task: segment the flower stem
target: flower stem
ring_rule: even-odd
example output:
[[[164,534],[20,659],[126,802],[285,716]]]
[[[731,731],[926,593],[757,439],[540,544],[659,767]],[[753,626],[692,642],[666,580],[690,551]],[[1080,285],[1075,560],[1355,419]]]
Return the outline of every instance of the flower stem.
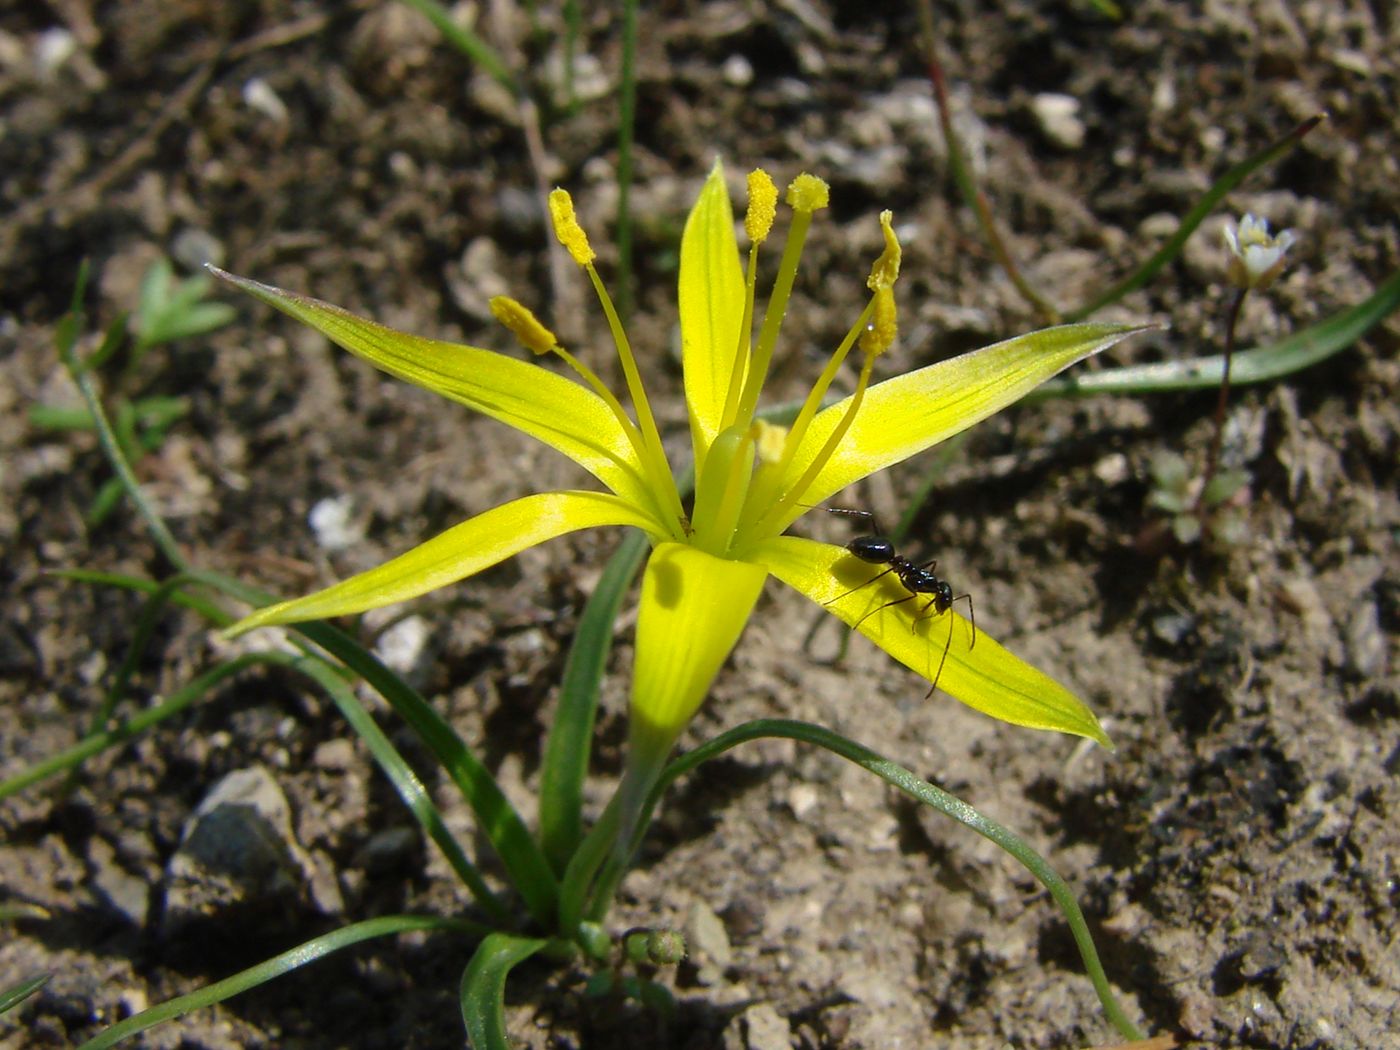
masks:
[[[1222,375],[1214,418],[1214,433],[1209,450],[1201,487],[1195,506],[1195,513],[1198,517],[1208,512],[1205,502],[1206,494],[1213,479],[1218,471],[1222,447],[1226,413],[1230,388],[1231,364],[1236,342],[1237,327],[1243,304],[1248,294],[1249,288],[1241,288],[1236,291],[1227,313]]]

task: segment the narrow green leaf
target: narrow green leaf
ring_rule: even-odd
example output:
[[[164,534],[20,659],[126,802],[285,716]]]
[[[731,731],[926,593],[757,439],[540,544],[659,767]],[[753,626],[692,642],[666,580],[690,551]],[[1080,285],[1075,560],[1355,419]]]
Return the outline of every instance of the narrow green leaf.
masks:
[[[1070,322],[1081,320],[1143,286],[1180,253],[1185,243],[1205,218],[1213,212],[1225,196],[1256,171],[1278,160],[1300,143],[1305,136],[1326,118],[1326,114],[1318,114],[1303,122],[1281,138],[1232,167],[1214,183],[1203,197],[1183,218],[1177,229],[1160,248],[1130,275],[1085,305],[1065,315],[1063,320]]]
[[[84,408],[70,408],[38,404],[30,407],[28,415],[30,423],[37,428],[46,430],[91,432],[95,429],[95,425],[89,413]]]
[[[1091,934],[1070,888],[1045,860],[1013,832],[980,813],[974,807],[867,748],[825,728],[800,721],[768,719],[750,722],[725,732],[672,762],[664,771],[647,802],[632,848],[633,853],[662,794],[675,779],[742,743],[766,737],[790,739],[815,744],[871,772],[914,799],[936,809],[996,844],[1020,862],[1048,891],[1065,916],[1106,1015],[1126,1040],[1141,1040],[1145,1038],[1120,1007],[1102,967]]]
[[[521,91],[507,65],[497,52],[478,35],[460,25],[454,20],[450,11],[435,0],[402,0],[406,5],[418,11],[426,17],[446,40],[514,96]]]
[[[314,680],[333,701],[349,725],[365,742],[375,760],[406,806],[447,859],[454,871],[476,900],[498,920],[506,920],[508,914],[446,826],[424,785],[362,704],[355,697],[353,691],[329,664],[318,658],[302,658],[293,665],[296,670]]]
[[[204,1007],[219,1003],[342,949],[366,940],[415,931],[447,930],[474,935],[483,932],[480,926],[462,920],[432,916],[398,915],[381,917],[357,923],[313,939],[230,977],[152,1007],[109,1028],[96,1037],[82,1044],[77,1050],[103,1050],[163,1022]]]
[[[84,365],[60,341],[60,357],[83,398],[97,431],[99,442],[123,489],[129,496],[162,554],[178,570],[186,570],[191,567],[162,518],[147,498],[136,479],[128,457],[104,409],[92,379]]]
[[[18,982],[0,991],[0,1016],[5,1014],[34,994],[50,980],[52,975],[47,972]]]
[[[492,776],[451,727],[424,698],[346,634],[320,621],[295,625],[294,629],[333,655],[374,688],[423,740],[472,808],[478,822],[507,869],[508,876],[537,923],[553,926],[558,890],[557,878],[541,849]]]
[[[492,933],[481,942],[464,972],[460,984],[460,1005],[469,1043],[473,1050],[510,1050],[504,1020],[504,986],[510,971],[518,964],[542,950],[548,942],[544,939],[523,937],[501,933]]]
[[[55,330],[55,339],[58,355],[66,367],[72,367],[77,363],[73,351],[82,328],[84,319],[83,305],[90,272],[89,260],[85,258],[81,262],[67,312],[60,318]]]
[[[321,622],[310,622],[290,628],[344,664],[384,697],[391,707],[412,727],[462,793],[507,870],[511,881],[538,922],[552,927],[559,884],[547,860],[521,818],[490,775],[453,730],[421,696],[348,635]],[[192,570],[189,578],[251,605],[267,604],[272,597],[237,580],[216,573]],[[152,594],[160,586],[153,581],[119,574],[82,570],[64,570],[54,574],[75,581],[112,585]],[[236,619],[217,605],[185,590],[171,596],[174,603],[193,609],[220,627]],[[0,800],[11,790],[8,781],[0,785]],[[134,727],[147,713],[125,724]]]
[[[241,656],[226,662],[195,678],[190,683],[174,692],[163,702],[111,727],[89,735],[68,748],[0,782],[0,801],[47,778],[74,768],[80,763],[104,750],[123,743],[159,723],[181,712],[225,680],[253,666],[262,665],[288,666],[294,658],[291,654],[267,652]]]
[[[265,662],[299,671],[317,683],[335,703],[353,729],[364,739],[373,756],[408,808],[442,852],[459,877],[483,907],[501,919],[506,914],[443,821],[424,786],[334,668],[318,657],[296,659],[285,653],[269,653]],[[167,601],[190,606],[218,624],[225,625],[234,618],[218,608],[192,601],[180,588],[193,578],[183,575],[157,584],[151,581],[100,574],[65,572],[58,575],[87,582],[112,584],[151,594],[151,600],[142,612],[128,657],[115,676],[107,697],[114,703],[124,690],[129,674],[160,609]],[[105,734],[101,732],[111,712],[111,704],[104,704],[88,738],[48,762],[62,766],[66,761],[75,765],[104,747],[113,746],[189,705],[181,693],[168,702]],[[37,767],[20,775],[29,778],[12,787],[10,781],[0,784],[0,800],[44,775]],[[158,713],[159,717],[147,724],[142,721]]]
[[[105,571],[82,569],[58,569],[49,571],[53,577],[86,584],[117,587],[137,593],[154,594],[162,587],[161,582],[147,578]],[[192,610],[211,622],[216,627],[228,626],[237,618],[207,597],[182,590],[171,595],[170,601],[175,605]],[[211,582],[201,575],[190,573],[187,578],[207,585]]]
[[[142,656],[145,652],[160,616],[170,602],[173,595],[188,582],[188,577],[179,574],[162,581],[158,589],[149,596],[137,617],[131,640],[126,655],[111,679],[101,701],[88,726],[88,737],[93,736],[108,728],[117,706],[126,693],[132,677]]]
[[[541,842],[546,855],[561,874],[582,837],[582,786],[588,767],[600,685],[611,649],[615,619],[649,548],[645,535],[634,531],[625,538],[609,562],[583,612],[563,672],[558,706],[547,740],[541,776],[539,811]]]
[[[1232,358],[1231,387],[1268,381],[1285,376],[1325,360],[1352,345],[1370,329],[1400,305],[1400,270],[1384,280],[1366,300],[1273,345],[1235,353]],[[1223,378],[1223,354],[1206,357],[1117,368],[1052,379],[1033,392],[1026,400],[1103,393],[1129,394],[1218,388]]]
[[[110,478],[102,484],[91,502],[85,515],[85,522],[89,528],[96,529],[105,523],[120,503],[124,490],[119,478]]]

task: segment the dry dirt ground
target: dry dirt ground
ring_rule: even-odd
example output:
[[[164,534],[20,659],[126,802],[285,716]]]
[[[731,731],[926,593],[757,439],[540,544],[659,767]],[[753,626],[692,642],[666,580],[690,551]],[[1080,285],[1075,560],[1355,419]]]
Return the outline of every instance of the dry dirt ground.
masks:
[[[1287,381],[1236,392],[1226,457],[1251,471],[1244,543],[1217,552],[1150,543],[1148,462],[1164,448],[1204,460],[1213,395],[1101,398],[1021,407],[980,426],[948,463],[914,462],[844,498],[894,519],[932,469],[938,477],[910,544],[975,597],[979,627],[1069,684],[1103,716],[1116,753],[993,722],[922,686],[861,640],[834,664],[839,632],[799,598],[774,587],[692,731],[691,742],[753,717],[790,716],[828,724],[933,778],[1026,834],[1075,886],[1130,1013],[1194,1046],[1383,1048],[1400,1046],[1397,529],[1398,323],[1393,317],[1344,354]],[[132,513],[90,531],[81,515],[109,471],[90,437],[36,430],[29,406],[73,402],[54,356],[54,332],[83,257],[92,261],[95,324],[131,307],[145,266],[163,252],[185,269],[205,258],[416,332],[514,350],[485,314],[486,297],[507,288],[573,333],[579,351],[603,361],[606,333],[575,282],[553,288],[536,186],[570,186],[612,278],[620,21],[609,5],[587,4],[575,63],[576,111],[559,89],[566,33],[555,5],[461,3],[540,100],[542,155],[532,160],[515,101],[396,3],[69,1],[0,13],[0,435],[1,771],[8,776],[77,739],[131,638],[138,603],[122,593],[63,583],[48,572],[78,565],[152,574],[165,568]],[[674,791],[615,912],[616,926],[667,923],[690,931],[695,959],[675,972],[676,1019],[582,1002],[579,973],[524,969],[510,988],[513,1033],[527,1047],[1073,1047],[1112,1042],[1058,912],[1019,868],[963,829],[921,814],[854,767],[785,743],[737,750]],[[1229,201],[1298,231],[1288,273],[1244,312],[1244,345],[1288,334],[1362,298],[1400,263],[1399,20],[1389,5],[1358,0],[1133,2],[1119,25],[1080,2],[938,3],[956,115],[1028,276],[1057,303],[1076,303],[1152,250],[1216,175],[1319,109],[1332,119]],[[287,678],[250,674],[151,735],[88,763],[67,793],[48,783],[0,806],[0,895],[48,911],[0,935],[0,985],[48,970],[49,986],[0,1024],[0,1047],[68,1047],[121,1017],[348,921],[403,910],[452,911],[462,896],[332,708]],[[853,319],[884,206],[904,230],[903,337],[886,374],[1032,328],[1038,322],[982,247],[951,186],[910,9],[894,4],[737,0],[643,10],[635,188],[637,307],[631,329],[672,434],[685,426],[673,345],[676,244],[687,204],[716,155],[787,178],[806,168],[831,181],[835,205],[816,225],[783,347],[782,381],[796,391]],[[456,521],[535,488],[579,483],[570,467],[497,425],[379,374],[256,304],[224,295],[239,311],[232,327],[152,354],[134,384],[189,399],[191,411],[139,473],[198,563],[291,595],[371,565]],[[540,548],[412,610],[429,629],[412,675],[516,794],[528,797],[567,641],[616,535],[585,534]],[[142,1037],[149,1047],[448,1047],[462,1044],[455,987],[469,944],[406,938],[366,946]],[[260,767],[287,800],[303,878],[272,898],[189,906],[170,866],[193,810],[228,773]],[[1160,278],[1110,312],[1172,325],[1115,351],[1107,365],[1215,352],[1225,305],[1220,211]],[[140,665],[135,706],[174,689],[217,659],[215,641],[193,616],[168,614]],[[631,627],[624,617],[600,719],[598,798],[620,762]],[[348,497],[349,545],[322,542],[307,515],[328,496]],[[1068,120],[1044,117],[1044,93],[1078,100]]]

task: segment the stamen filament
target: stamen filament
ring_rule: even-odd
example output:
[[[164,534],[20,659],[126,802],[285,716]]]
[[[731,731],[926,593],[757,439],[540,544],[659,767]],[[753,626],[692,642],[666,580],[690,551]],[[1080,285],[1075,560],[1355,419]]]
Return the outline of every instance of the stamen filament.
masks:
[[[863,362],[857,386],[849,408],[797,482],[779,499],[770,506],[757,525],[757,530],[760,535],[785,515],[786,511],[802,499],[845,436],[862,404],[864,395],[869,383],[876,355],[870,353]]]
[[[780,467],[785,470],[794,457],[811,422],[819,410],[831,384],[853,345],[866,329],[874,309],[874,299],[867,305],[835,351],[810,391],[786,438]]]
[[[756,267],[759,244],[754,242],[750,248],[746,280],[746,294],[743,315],[728,388],[721,420],[721,430],[735,423],[740,396],[745,376],[749,371],[753,315],[756,291]]]
[[[754,481],[754,496],[749,506],[759,515],[777,498],[779,487],[804,438],[812,420],[821,408],[830,386],[853,346],[866,328],[874,308],[873,299],[866,307],[838,346],[810,391],[785,438],[781,455],[776,462],[762,464]],[[750,520],[745,526],[754,524]]]
[[[769,299],[758,343],[752,355],[748,373],[735,422],[752,420],[759,394],[765,381],[795,279],[804,242],[812,221],[813,212],[798,209],[794,213],[772,294]]]
[[[590,278],[605,314],[622,366],[630,397],[637,416],[642,442],[639,452],[643,465],[651,476],[654,489],[667,505],[679,528],[685,516],[654,417],[636,365],[636,361],[620,319],[601,279],[592,263],[588,261],[583,268]]]

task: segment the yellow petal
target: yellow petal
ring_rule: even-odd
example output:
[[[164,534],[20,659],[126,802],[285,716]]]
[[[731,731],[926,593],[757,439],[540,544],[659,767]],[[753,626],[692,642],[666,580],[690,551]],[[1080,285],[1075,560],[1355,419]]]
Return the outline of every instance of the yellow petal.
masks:
[[[461,523],[388,562],[308,596],[260,609],[232,626],[227,633],[235,635],[260,626],[347,615],[403,601],[466,578],[538,543],[575,530],[604,525],[632,525],[646,530],[654,525],[629,503],[611,494],[580,491],[562,491],[531,495],[505,504]]]
[[[704,456],[719,429],[740,336],[745,302],[745,285],[739,261],[732,210],[721,167],[717,161],[687,220],[682,238],[678,292],[685,392],[690,416],[696,465],[703,464]]]
[[[928,679],[936,673],[946,644],[947,658],[938,677],[938,687],[969,706],[991,716],[1018,725],[1073,734],[1112,746],[1095,716],[1078,698],[1045,674],[1011,654],[979,628],[975,636],[958,609],[919,620],[927,600],[916,598],[871,614],[857,628],[898,661]],[[749,556],[774,575],[850,624],[884,604],[909,595],[893,574],[864,587],[881,569],[855,558],[842,547],[784,535],[764,542]]]
[[[1149,326],[1089,323],[1054,327],[1015,338],[870,386],[850,430],[800,501],[808,505],[819,504],[853,482],[899,462],[950,437],[1011,404],[1071,364],[1100,351]],[[796,481],[849,408],[849,398],[818,413],[788,471],[787,485]],[[780,522],[784,528],[806,511],[798,505]]]
[[[534,437],[568,456],[621,496],[646,506],[645,488],[632,445],[605,401],[573,381],[533,364],[484,349],[432,340],[398,331],[355,316],[337,306],[211,268],[212,272],[266,303],[325,334],[332,341],[384,371],[486,414]]]
[[[632,747],[646,754],[663,754],[699,708],[716,674],[735,645],[756,602],[767,574],[765,570],[748,562],[720,559],[688,545],[669,542],[658,545],[649,559],[643,581],[637,631],[632,702]]]

